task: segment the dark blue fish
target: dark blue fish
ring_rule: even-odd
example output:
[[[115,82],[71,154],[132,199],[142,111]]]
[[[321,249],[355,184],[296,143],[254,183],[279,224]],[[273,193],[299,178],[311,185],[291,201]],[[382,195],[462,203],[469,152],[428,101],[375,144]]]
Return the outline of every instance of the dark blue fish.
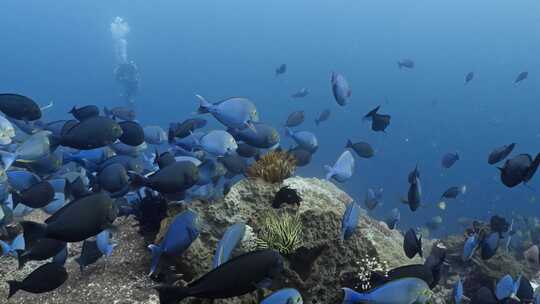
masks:
[[[498,300],[501,301],[505,299],[510,298],[517,300],[518,302],[520,301],[516,296],[517,291],[519,287],[521,277],[519,278],[515,281],[513,279],[510,275],[506,275],[503,277],[497,282],[495,290],[495,294]]]
[[[496,253],[499,246],[500,236],[498,232],[492,232],[482,241],[480,245],[481,247],[481,256],[483,260],[487,260],[494,256]]]
[[[443,168],[451,168],[460,158],[458,153],[457,152],[455,153],[448,153],[443,156],[441,160],[441,164]]]
[[[280,75],[285,74],[287,70],[287,65],[285,64],[281,64],[277,69],[276,67],[275,74],[276,77]]]
[[[475,251],[478,247],[479,243],[478,241],[478,237],[476,234],[472,234],[474,235],[469,236],[466,241],[465,241],[463,250],[462,259],[463,261],[467,261],[470,260]]]
[[[298,91],[292,94],[291,97],[292,98],[302,98],[306,97],[309,93],[309,90],[307,88],[303,88]]]
[[[474,72],[470,72],[466,74],[465,79],[465,85],[466,85],[473,80],[474,76]]]
[[[460,277],[458,277],[458,281],[454,284],[453,293],[452,291],[454,302],[456,304],[461,304],[463,300],[470,301],[467,297],[464,296],[463,285]]]
[[[368,303],[394,303],[398,304],[419,303],[423,303],[427,300],[426,293],[429,289],[428,285],[423,279],[409,277],[407,278],[403,278],[388,282],[376,288],[364,293],[360,293],[348,288],[343,288],[344,296],[343,304]]]
[[[386,218],[385,223],[387,224],[388,228],[392,230],[396,228],[400,220],[400,214],[399,209],[395,208],[394,208],[390,211],[390,215]]]
[[[238,245],[241,241],[244,236],[246,227],[244,223],[238,223],[228,227],[224,234],[222,238],[219,242],[214,256],[213,263],[213,268],[216,268],[222,264],[228,261],[230,257],[232,252]]]
[[[412,69],[415,67],[415,62],[413,60],[404,58],[406,59],[399,60],[397,64],[399,69],[405,68]]]
[[[523,81],[528,78],[528,72],[526,71],[519,73],[517,77],[516,77],[514,81],[514,85],[517,85]]]
[[[488,159],[488,164],[492,165],[497,163],[505,159],[513,150],[516,144],[517,143],[510,143],[512,144],[502,146],[495,149],[489,154]]]
[[[161,242],[158,246],[153,244],[148,246],[152,253],[152,258],[150,275],[152,275],[156,272],[160,259],[163,254],[172,257],[178,256],[184,252],[198,236],[200,231],[200,226],[197,214],[191,210],[186,210],[176,216],[170,225]]]

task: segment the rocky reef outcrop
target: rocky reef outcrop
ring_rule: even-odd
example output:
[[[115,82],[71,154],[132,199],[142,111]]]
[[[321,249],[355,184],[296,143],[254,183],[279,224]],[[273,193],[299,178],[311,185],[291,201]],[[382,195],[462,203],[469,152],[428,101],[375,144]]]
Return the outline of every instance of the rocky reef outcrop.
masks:
[[[302,293],[305,303],[340,303],[342,285],[353,285],[358,275],[361,260],[367,258],[387,263],[389,268],[414,263],[422,263],[420,257],[410,260],[404,255],[402,247],[404,237],[397,231],[388,229],[386,225],[369,217],[365,214],[361,217],[357,231],[349,240],[342,241],[340,237],[342,217],[346,206],[352,199],[332,183],[314,178],[305,178],[295,177],[286,180],[281,184],[271,184],[258,179],[245,179],[235,184],[223,201],[213,203],[195,202],[189,208],[196,211],[202,219],[202,230],[200,236],[177,262],[176,271],[183,274],[183,280],[188,281],[211,270],[212,260],[217,243],[228,226],[240,222],[246,223],[249,227],[242,244],[235,254],[252,249],[262,217],[270,207],[275,194],[284,184],[298,191],[303,200],[299,207],[288,206],[279,211],[298,215],[302,223],[302,244],[296,252],[285,256],[286,267],[283,280],[277,283],[273,288],[294,287]],[[262,294],[252,294],[237,298],[217,301],[215,303],[239,304],[258,303]],[[193,299],[185,303],[200,303],[199,300]],[[165,221],[163,232],[168,225]],[[178,211],[171,213],[170,219]]]
[[[181,281],[188,282],[211,270],[213,256],[217,243],[228,226],[240,222],[246,223],[249,227],[240,247],[234,251],[233,256],[253,249],[262,218],[267,210],[272,209],[271,204],[276,192],[285,184],[297,190],[303,200],[299,207],[286,205],[278,211],[297,215],[302,224],[302,241],[300,247],[292,254],[286,255],[284,277],[271,288],[293,287],[298,289],[304,297],[304,303],[320,304],[341,303],[341,287],[357,285],[362,259],[370,259],[386,263],[389,268],[424,261],[417,257],[411,260],[404,255],[402,247],[403,237],[399,231],[388,229],[385,224],[371,218],[364,213],[361,217],[358,228],[354,236],[343,242],[340,237],[341,221],[346,206],[352,199],[332,183],[314,178],[292,177],[279,184],[271,184],[258,179],[244,179],[235,184],[224,199],[212,203],[199,201],[192,202],[189,207],[198,213],[202,226],[200,236],[182,256],[176,260],[174,272],[179,273]],[[143,238],[138,234],[132,218],[118,220],[120,231],[114,236],[119,244],[112,256],[86,268],[82,274],[73,259],[80,254],[80,244],[69,245],[70,257],[66,265],[70,276],[63,286],[51,293],[36,295],[20,292],[10,299],[9,303],[113,303],[118,304],[159,303],[155,292],[152,288],[156,283],[148,278],[150,256]],[[3,257],[0,261],[0,275],[3,281],[23,278],[41,263],[31,262],[18,272],[16,259]],[[259,292],[232,299],[216,300],[215,304],[256,304],[266,294]],[[168,217],[163,221],[161,230],[157,242],[173,217],[185,207],[170,208]],[[187,299],[181,303],[207,303],[208,301],[196,299]],[[6,301],[7,285],[0,292],[0,302]],[[429,243],[423,249],[429,249]]]

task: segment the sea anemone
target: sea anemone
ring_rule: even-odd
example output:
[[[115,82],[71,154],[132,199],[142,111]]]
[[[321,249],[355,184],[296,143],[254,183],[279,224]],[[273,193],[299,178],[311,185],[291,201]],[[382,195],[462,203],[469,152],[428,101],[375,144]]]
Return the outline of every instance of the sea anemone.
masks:
[[[296,167],[296,160],[294,156],[284,151],[271,151],[259,159],[246,170],[246,175],[251,178],[260,178],[265,181],[271,183],[280,183],[294,174]]]
[[[299,215],[290,215],[287,213],[279,214],[274,211],[267,211],[267,213],[263,215],[259,232],[258,231],[256,242],[257,248],[262,249],[270,248],[278,251],[285,256],[293,253],[302,245],[302,230],[303,226]]]

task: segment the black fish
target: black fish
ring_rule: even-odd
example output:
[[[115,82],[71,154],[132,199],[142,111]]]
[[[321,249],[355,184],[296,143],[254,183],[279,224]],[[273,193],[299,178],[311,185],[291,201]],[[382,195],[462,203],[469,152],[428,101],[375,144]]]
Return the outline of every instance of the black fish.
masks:
[[[534,291],[532,286],[528,278],[524,276],[521,276],[520,279],[519,284],[520,282],[518,289],[516,293],[516,297],[522,301],[519,303],[533,303],[534,297]]]
[[[404,68],[413,69],[415,66],[415,64],[413,60],[409,59],[403,59],[397,62],[399,70],[400,69]]]
[[[285,64],[281,64],[277,69],[276,67],[275,74],[276,77],[285,73],[286,73],[287,69],[287,65]]]
[[[414,171],[412,171],[409,175],[409,182],[410,184],[408,192],[407,203],[408,204],[411,211],[416,211],[419,207],[421,203],[422,187],[421,189],[420,174],[417,166]]]
[[[51,184],[47,181],[43,181],[29,187],[29,188],[19,192],[16,191],[12,192],[12,197],[14,205],[21,203],[29,207],[34,208],[40,208],[44,207],[54,200],[55,193],[54,189]]]
[[[231,178],[238,175],[243,175],[247,169],[248,165],[245,159],[238,155],[233,154],[229,154],[218,158],[218,160],[227,170],[227,172],[226,177]]]
[[[19,269],[23,268],[27,261],[40,261],[48,259],[53,257],[59,253],[62,249],[66,247],[66,243],[65,242],[47,238],[42,238],[33,241],[32,243],[28,242],[31,240],[25,240],[27,244],[25,250],[18,250],[17,253],[18,263]]]
[[[60,137],[65,135],[70,130],[80,122],[76,120],[68,120],[64,122],[60,131]]]
[[[99,164],[99,171],[103,170],[105,168],[114,163],[118,163],[124,166],[124,168],[128,171],[137,173],[141,173],[144,169],[142,160],[140,158],[136,158],[128,155],[116,155],[112,157],[111,157]]]
[[[510,228],[510,224],[507,222],[505,218],[495,215],[491,217],[490,222],[490,227],[491,231],[496,232],[498,232],[501,238],[502,238],[503,233],[504,233],[508,232]]]
[[[285,124],[286,127],[294,127],[298,126],[304,122],[304,120],[305,116],[304,111],[294,111],[296,112],[292,112],[288,117]]]
[[[92,193],[87,187],[84,183],[81,177],[79,175],[73,182],[69,182],[69,180],[66,180],[66,185],[64,193],[65,193],[65,197],[71,200],[76,199],[82,198],[82,197],[90,195]]]
[[[415,264],[411,265],[402,266],[389,270],[387,274],[383,275],[377,272],[372,272],[370,280],[371,289],[376,288],[389,282],[405,278],[417,278],[423,280],[428,285],[433,284],[434,279],[430,268],[424,265],[420,264]]]
[[[118,138],[121,142],[127,145],[136,147],[144,143],[144,131],[142,127],[136,122],[132,121],[124,121],[118,123],[122,130],[122,135]]]
[[[65,131],[61,139],[61,145],[81,150],[87,150],[99,148],[114,143],[122,134],[122,129],[118,123],[111,119],[106,117],[96,116],[87,119],[75,125],[68,130]]]
[[[273,208],[280,208],[282,204],[297,205],[299,206],[302,199],[296,190],[289,187],[290,186],[285,186],[280,189],[275,195],[272,205]]]
[[[432,289],[438,284],[444,274],[447,273],[448,267],[449,266],[446,259],[447,252],[447,248],[441,244],[437,243],[432,246],[432,249],[424,264],[427,268],[431,270],[431,273],[433,278],[433,282],[427,284]]]
[[[144,197],[141,201],[136,204],[135,213],[135,217],[139,224],[139,233],[143,235],[149,235],[154,237],[151,237],[152,241],[155,239],[155,236],[159,231],[160,229],[161,222],[167,215],[167,201],[160,195],[154,195],[151,190],[147,189]]]
[[[168,137],[170,143],[176,138],[184,138],[188,136],[197,129],[203,128],[207,124],[206,120],[198,118],[191,118],[186,120],[181,123],[170,123],[169,128]]]
[[[229,298],[243,295],[252,292],[259,288],[268,287],[272,282],[272,280],[280,276],[283,269],[283,259],[278,252],[271,250],[258,250],[241,255],[230,260],[191,283],[187,287],[167,286],[159,286],[155,289],[159,292],[160,304],[175,304],[184,299],[190,297],[213,299]]]
[[[126,170],[122,165],[117,163],[113,163],[103,169],[98,173],[97,180],[99,184],[100,188],[110,193],[111,197],[116,198],[125,195],[129,190],[129,178],[128,174]]]
[[[471,81],[473,80],[474,76],[474,72],[470,72],[466,74],[465,79],[465,85],[466,85]]]
[[[318,126],[320,123],[325,121],[329,119],[331,112],[329,109],[326,109],[322,111],[317,119],[315,119],[315,124]]]
[[[97,242],[94,240],[90,241],[86,239],[83,243],[81,254],[79,257],[75,258],[75,260],[79,265],[81,273],[84,271],[84,267],[91,265],[98,261],[103,255],[97,246]]]
[[[37,120],[41,118],[42,114],[41,110],[37,103],[28,97],[16,94],[0,94],[0,111],[7,116],[18,120],[29,121],[33,121]]]
[[[154,164],[157,164],[160,169],[162,169],[167,166],[175,163],[176,161],[175,157],[172,153],[168,152],[169,151],[159,154],[159,153],[156,148],[155,155]]]
[[[495,149],[489,154],[488,160],[488,164],[492,165],[497,163],[505,159],[513,150],[516,144],[512,143],[513,144],[501,146]]]
[[[507,160],[502,168],[499,168],[501,175],[501,180],[504,185],[510,188],[514,187],[522,183],[526,183],[532,178],[540,164],[540,152],[533,161],[532,157],[528,154],[521,154]]]
[[[445,198],[454,199],[461,193],[462,193],[462,188],[455,186],[448,188],[441,196],[441,198]]]
[[[236,151],[238,155],[239,155],[246,158],[251,158],[256,156],[259,152],[260,151],[256,148],[245,143],[241,142],[242,143],[238,143],[238,147]]]
[[[76,120],[82,121],[89,118],[94,117],[99,115],[99,109],[97,106],[93,105],[88,105],[80,108],[74,107],[68,112],[73,115]]]
[[[422,245],[422,241],[421,236],[419,238],[416,234],[415,230],[411,228],[406,233],[404,237],[403,249],[407,257],[411,259],[417,254],[421,257],[423,257]]]
[[[62,285],[68,279],[68,274],[66,270],[63,266],[56,263],[47,263],[42,265],[27,276],[22,282],[16,281],[6,281],[9,285],[9,292],[8,299],[12,297],[18,290],[23,290],[35,294],[48,292],[54,290]]]
[[[355,151],[358,156],[364,158],[370,158],[374,156],[374,151],[370,144],[366,142],[361,142],[353,143],[349,140],[347,140],[346,147],[346,148],[350,148]]]
[[[516,85],[523,81],[524,80],[528,78],[528,72],[526,71],[519,73],[514,82],[514,85]]]
[[[483,286],[477,290],[471,300],[471,304],[495,304],[499,303],[499,302],[496,297],[492,290],[488,288]]]
[[[305,97],[309,94],[309,90],[307,88],[303,88],[298,91],[292,94],[291,97],[292,98],[301,98]]]
[[[179,161],[164,167],[147,177],[139,175],[135,175],[131,184],[135,187],[140,187],[145,186],[164,194],[176,194],[184,191],[196,184],[199,178],[198,168],[191,161]]]
[[[46,220],[44,224],[28,221],[20,222],[24,230],[25,239],[29,238],[38,239],[41,237],[51,238],[67,242],[79,242],[96,235],[107,228],[111,228],[113,222],[116,218],[117,210],[111,199],[108,195],[102,193],[98,193],[78,199],[66,205],[60,209],[53,215]]]
[[[391,117],[390,115],[383,114],[379,114],[377,113],[380,108],[380,105],[374,109],[364,116],[364,120],[371,120],[372,123],[371,128],[374,132],[375,131],[385,132],[386,128],[389,126]]]
[[[296,160],[296,166],[301,167],[307,166],[311,161],[312,157],[312,153],[309,151],[298,146],[288,151]]]

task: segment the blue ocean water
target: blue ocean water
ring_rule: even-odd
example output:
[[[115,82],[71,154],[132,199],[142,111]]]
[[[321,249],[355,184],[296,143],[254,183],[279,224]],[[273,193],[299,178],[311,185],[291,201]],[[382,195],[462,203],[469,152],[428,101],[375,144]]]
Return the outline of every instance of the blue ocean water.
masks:
[[[507,190],[498,179],[498,171],[486,162],[490,149],[512,142],[519,144],[514,153],[537,153],[540,130],[537,121],[539,89],[535,86],[539,69],[537,56],[540,44],[535,34],[540,28],[539,3],[527,0],[518,3],[505,1],[353,1],[349,0],[329,1],[135,1],[19,1],[5,0],[0,5],[4,13],[0,21],[2,32],[0,91],[25,94],[44,104],[53,99],[56,106],[45,114],[47,119],[61,119],[73,105],[95,104],[101,106],[123,105],[113,74],[115,59],[109,24],[119,15],[128,22],[131,30],[127,37],[128,58],[137,62],[141,75],[141,88],[136,100],[138,119],[144,124],[167,125],[191,116],[198,106],[194,94],[200,94],[213,101],[232,96],[246,96],[255,101],[263,121],[281,126],[291,111],[306,110],[306,123],[295,129],[314,131],[319,139],[320,147],[309,167],[298,170],[302,176],[324,177],[323,165],[333,163],[342,152],[347,138],[368,141],[376,148],[376,158],[358,161],[354,178],[340,186],[362,201],[367,187],[384,187],[384,204],[374,213],[381,218],[396,205],[402,210],[402,226],[419,226],[437,214],[442,216],[449,231],[458,231],[457,219],[462,216],[485,218],[492,214],[536,214],[540,209],[537,203],[530,202],[540,189],[537,179],[531,182],[532,190],[522,186]],[[407,191],[407,174],[418,163],[421,170],[425,201],[431,206],[412,214],[397,199]],[[346,75],[352,88],[352,99],[346,107],[338,107],[330,93],[330,76],[332,70]],[[386,133],[373,133],[360,117],[380,103],[382,113],[392,114],[392,122]],[[445,212],[434,207],[443,191],[453,185],[467,185],[468,193],[456,201],[449,202]],[[459,151],[461,159],[452,169],[442,169],[440,163],[443,153]],[[316,128],[313,121],[325,107],[333,110],[329,121]],[[417,64],[413,70],[398,70],[396,61],[410,57]],[[288,95],[303,87],[309,88],[310,96],[292,101]],[[519,86],[513,86],[513,79],[524,70],[531,76]],[[286,62],[289,70],[282,77],[274,78],[274,68]],[[463,77],[472,70],[477,75],[471,84],[463,86]],[[219,126],[209,117],[210,127]],[[293,143],[283,138],[283,147]]]

